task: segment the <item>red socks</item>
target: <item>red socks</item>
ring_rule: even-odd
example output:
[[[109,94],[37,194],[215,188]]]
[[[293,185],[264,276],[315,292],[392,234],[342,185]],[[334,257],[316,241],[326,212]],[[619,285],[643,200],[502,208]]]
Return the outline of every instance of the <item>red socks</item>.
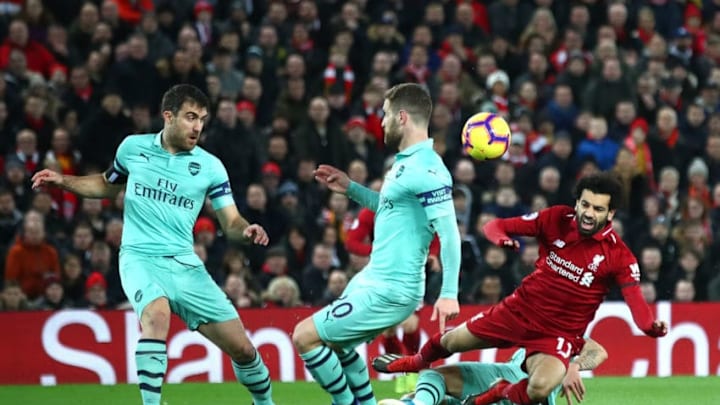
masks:
[[[385,353],[390,354],[402,354],[404,353],[402,345],[396,335],[390,336],[381,335],[381,342],[385,349]]]
[[[527,393],[528,383],[528,379],[526,378],[522,380],[505,388],[502,394],[506,398],[512,402],[516,404],[523,405],[532,405],[534,402],[529,397]]]
[[[419,329],[415,331],[416,332],[404,334],[402,344],[396,335],[390,336],[381,335],[381,343],[385,349],[385,353],[414,355],[418,352],[420,344],[420,331]]]
[[[424,362],[430,364],[437,360],[449,357],[452,353],[446,350],[441,344],[442,333],[435,333],[423,346],[415,357]]]
[[[411,333],[404,333],[402,343],[406,351],[406,353],[412,355],[417,353],[419,349],[420,345],[420,329],[418,328],[417,330]]]

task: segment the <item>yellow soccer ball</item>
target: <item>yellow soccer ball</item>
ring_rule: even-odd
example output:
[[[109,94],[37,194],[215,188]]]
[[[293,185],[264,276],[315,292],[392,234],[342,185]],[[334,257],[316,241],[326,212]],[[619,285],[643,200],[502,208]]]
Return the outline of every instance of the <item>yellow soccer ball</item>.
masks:
[[[499,158],[505,154],[511,142],[511,132],[510,127],[506,120],[499,115],[486,112],[482,112],[474,115],[467,120],[462,130],[461,139],[462,146],[466,154],[479,161],[490,160]]]

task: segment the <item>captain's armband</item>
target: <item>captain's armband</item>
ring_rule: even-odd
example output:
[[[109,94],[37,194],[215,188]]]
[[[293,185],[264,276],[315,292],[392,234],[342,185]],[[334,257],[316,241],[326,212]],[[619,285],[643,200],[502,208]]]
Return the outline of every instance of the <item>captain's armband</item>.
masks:
[[[128,179],[127,175],[118,170],[115,166],[112,166],[104,172],[104,176],[106,180],[109,184],[118,185],[126,184]]]

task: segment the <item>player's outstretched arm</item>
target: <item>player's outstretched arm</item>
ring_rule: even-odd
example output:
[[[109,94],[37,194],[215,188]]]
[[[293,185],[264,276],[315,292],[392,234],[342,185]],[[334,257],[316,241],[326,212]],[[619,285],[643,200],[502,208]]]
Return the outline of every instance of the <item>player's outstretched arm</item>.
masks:
[[[243,243],[252,243],[266,246],[269,242],[269,238],[263,227],[257,224],[250,224],[245,218],[241,216],[235,205],[231,204],[216,211],[217,217],[224,232],[231,241]]]
[[[645,301],[638,284],[634,282],[632,285],[624,286],[621,291],[625,300],[631,311],[634,321],[640,330],[641,330],[648,336],[656,338],[665,336],[668,331],[668,324],[664,321],[654,320],[649,307]]]
[[[314,172],[315,178],[318,182],[324,185],[333,191],[346,194],[351,198],[374,212],[377,211],[379,199],[379,193],[350,180],[346,173],[330,165],[320,165]]]
[[[485,224],[482,229],[483,233],[488,241],[498,246],[518,251],[520,246],[518,241],[510,237],[504,226],[504,223],[502,219],[494,219]]]
[[[563,380],[562,385],[563,390],[561,395],[565,396],[568,404],[572,404],[572,396],[579,402],[583,401],[586,390],[580,375],[580,371],[594,369],[607,359],[608,355],[604,347],[594,340],[587,338],[584,346],[579,355],[569,363],[567,373]]]
[[[374,212],[376,212],[378,208],[379,204],[379,193],[368,188],[355,182],[351,181],[347,190],[347,194],[350,198],[359,203],[363,206],[369,209]]]
[[[84,176],[77,176],[63,175],[48,169],[44,169],[36,173],[32,178],[32,188],[35,189],[44,186],[58,187],[87,198],[109,198],[114,196],[125,187],[121,184],[111,184],[107,179],[104,174],[96,174]]]

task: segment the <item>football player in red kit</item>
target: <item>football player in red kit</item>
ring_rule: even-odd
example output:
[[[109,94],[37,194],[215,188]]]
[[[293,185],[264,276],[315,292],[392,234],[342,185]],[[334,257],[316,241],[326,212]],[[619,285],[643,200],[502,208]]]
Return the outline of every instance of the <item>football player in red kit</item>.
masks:
[[[436,334],[413,356],[383,355],[373,360],[373,367],[380,372],[412,372],[429,367],[432,362],[458,352],[495,347],[522,346],[528,348],[525,364],[529,377],[514,384],[502,380],[486,392],[470,398],[464,403],[482,405],[507,400],[522,405],[542,402],[563,379],[570,359],[582,349],[584,332],[611,286],[618,285],[637,325],[647,336],[660,337],[667,334],[667,323],[654,319],[641,293],[639,285],[640,273],[636,258],[611,227],[611,221],[616,212],[616,205],[621,199],[622,188],[617,179],[607,172],[583,177],[576,186],[576,207],[555,206],[520,217],[493,220],[483,227],[484,234],[494,244],[517,250],[520,242],[507,235],[535,236],[541,249],[534,272],[527,276],[513,293],[491,308],[478,314],[462,325],[444,334]]]

